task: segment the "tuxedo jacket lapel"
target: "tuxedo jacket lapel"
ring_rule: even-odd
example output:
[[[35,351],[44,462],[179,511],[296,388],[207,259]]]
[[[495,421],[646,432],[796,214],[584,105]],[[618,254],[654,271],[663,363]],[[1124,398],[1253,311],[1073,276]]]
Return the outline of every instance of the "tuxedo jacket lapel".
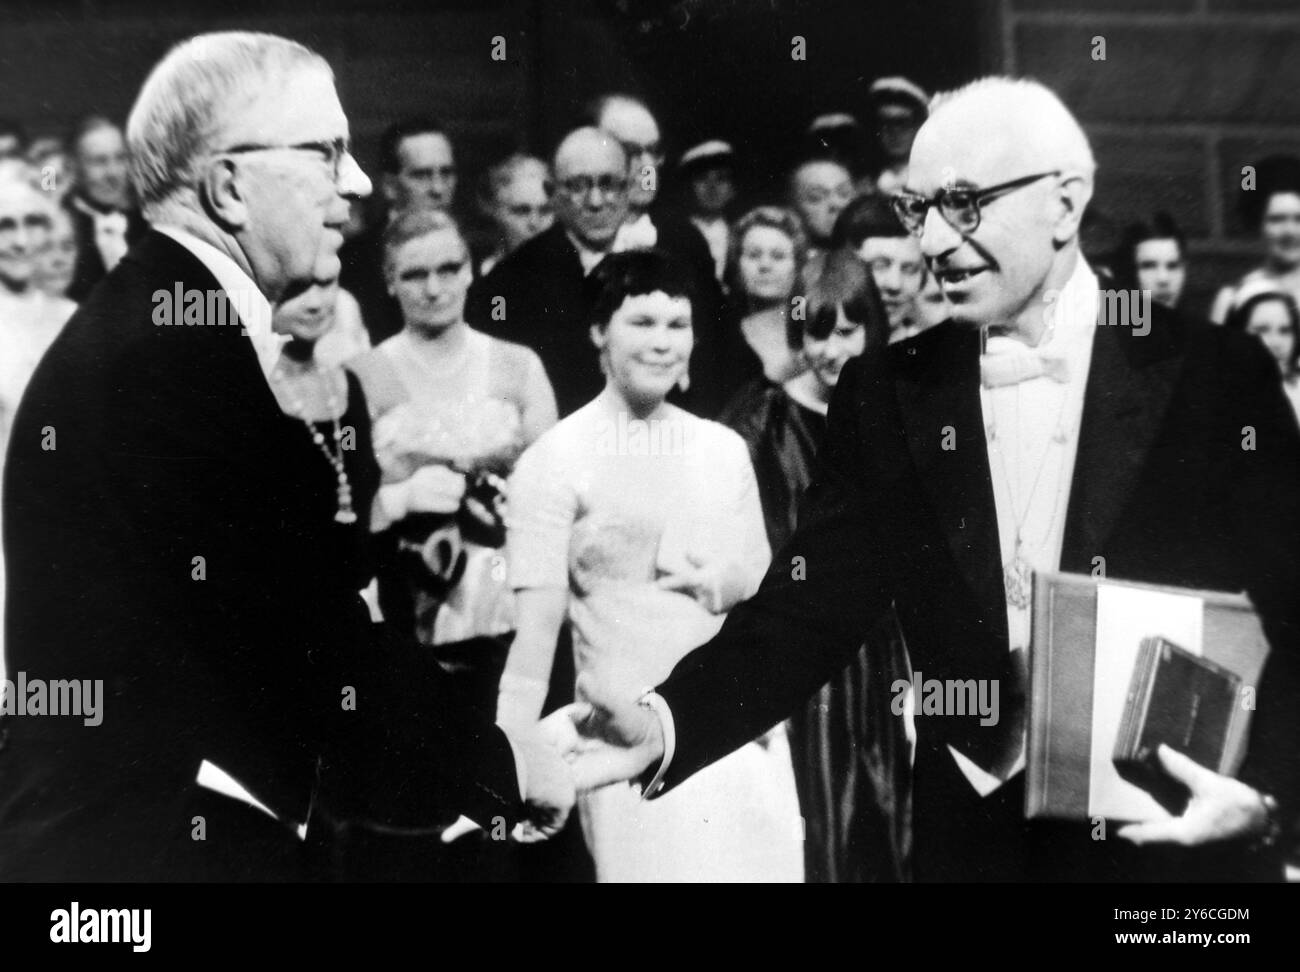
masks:
[[[977,604],[990,606],[988,621],[997,630],[1005,629],[1005,613],[999,609],[1004,602],[999,536],[979,390],[979,331],[947,323],[948,332],[928,356],[915,346],[910,347],[895,382],[901,415],[917,476],[958,568],[976,596]]]
[[[1062,550],[1061,570],[1091,574],[1094,558],[1100,554],[1127,501],[1131,498],[1153,443],[1161,427],[1184,359],[1177,341],[1177,323],[1165,309],[1154,306],[1150,334],[1141,334],[1129,326],[1105,322],[1103,299],[1095,335]]]

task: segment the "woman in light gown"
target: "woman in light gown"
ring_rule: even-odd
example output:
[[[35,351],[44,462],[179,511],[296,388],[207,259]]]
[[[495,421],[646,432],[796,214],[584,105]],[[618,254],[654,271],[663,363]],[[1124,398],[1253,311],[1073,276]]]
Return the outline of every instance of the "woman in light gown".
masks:
[[[592,314],[592,337],[608,381],[600,395],[545,435],[522,456],[509,485],[508,556],[518,607],[518,632],[501,681],[497,720],[504,726],[533,724],[541,713],[558,632],[566,617],[572,629],[576,669],[618,692],[638,694],[663,680],[682,657],[717,632],[730,608],[755,592],[770,558],[757,488],[745,444],[733,431],[666,403],[665,397],[687,368],[692,345],[691,306],[684,273],[660,250],[611,254],[595,270],[598,294]],[[802,881],[801,824],[784,729],[778,727],[653,801],[643,802],[629,783],[615,784],[579,798],[583,829],[601,881]]]
[[[498,493],[520,452],[557,421],[554,395],[539,358],[531,350],[475,332],[464,322],[464,301],[472,276],[469,250],[455,222],[443,213],[409,213],[394,220],[385,233],[385,268],[390,290],[401,306],[405,329],[347,364],[361,379],[374,421],[374,444],[384,478],[374,527],[381,537],[380,598],[386,620],[411,627],[422,643],[440,646],[505,635],[514,629],[513,601],[506,577]],[[482,658],[449,659],[448,664],[481,668]]]

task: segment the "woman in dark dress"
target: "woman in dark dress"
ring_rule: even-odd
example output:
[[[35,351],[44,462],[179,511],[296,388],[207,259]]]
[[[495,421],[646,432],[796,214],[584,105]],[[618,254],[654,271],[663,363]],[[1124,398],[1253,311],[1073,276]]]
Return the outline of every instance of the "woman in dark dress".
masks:
[[[284,414],[280,420],[296,430],[286,440],[296,443],[292,455],[285,456],[284,469],[291,471],[296,501],[308,508],[315,530],[302,540],[315,546],[318,562],[332,564],[337,569],[321,572],[338,590],[321,592],[322,597],[351,598],[360,590],[369,607],[371,621],[381,620],[376,593],[377,549],[371,529],[381,475],[373,446],[368,404],[359,378],[342,367],[320,365],[315,356],[318,340],[331,329],[334,317],[311,310],[321,304],[312,291],[330,285],[328,279],[275,309],[275,331],[289,336],[270,375],[270,385]],[[322,773],[322,791],[334,804],[349,808],[346,825],[320,813],[316,836],[323,840],[319,863],[322,880],[367,881],[492,880],[509,869],[509,861],[481,830],[463,836],[452,844],[441,839],[451,820],[432,821],[427,828],[399,830],[366,820],[367,793],[337,791],[327,770]],[[379,642],[410,637],[393,626],[365,625],[362,617],[355,637]]]
[[[896,678],[909,679],[910,669],[900,631],[891,614],[870,633],[855,659],[790,720],[790,741],[801,808],[805,823],[805,871],[808,882],[837,883],[907,880],[910,843],[910,748],[901,719],[891,713],[889,690]],[[816,473],[816,453],[825,434],[827,405],[844,364],[860,354],[884,353],[889,323],[868,268],[849,251],[831,253],[821,278],[809,289],[806,318],[788,322],[788,345],[804,359],[808,368],[782,384],[753,385],[722,418],[747,441],[756,475],[769,539],[776,560],[795,527],[800,497]]]

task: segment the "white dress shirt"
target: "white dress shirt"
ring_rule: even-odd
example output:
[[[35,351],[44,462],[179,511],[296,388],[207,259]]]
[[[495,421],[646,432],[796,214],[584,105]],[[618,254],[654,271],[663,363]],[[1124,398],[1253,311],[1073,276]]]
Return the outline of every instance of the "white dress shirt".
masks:
[[[106,271],[111,271],[128,251],[127,231],[129,226],[127,214],[117,210],[100,210],[90,205],[74,193],[72,205],[91,218],[94,232],[94,243],[100,255]]]
[[[1034,351],[1063,361],[1067,380],[1062,382],[1045,375],[993,388],[981,386],[980,395],[997,516],[1002,563],[1006,567],[1017,555],[1035,571],[1058,570],[1097,316],[1098,280],[1081,256],[1069,280],[1055,298],[1043,305],[1047,329]],[[1006,605],[1010,652],[1019,654],[1012,669],[1025,674],[1032,626],[1032,605],[1017,606],[1008,598]],[[1004,782],[949,747],[961,770],[980,794],[985,796]],[[1013,337],[989,337],[989,353],[997,353],[997,342],[1015,342]],[[1024,739],[1010,775],[1024,768]],[[1013,355],[1026,350],[1023,346],[1004,349]]]
[[[255,282],[232,258],[205,241],[178,227],[160,225],[152,227],[186,248],[212,273],[233,307],[237,310],[244,331],[251,340],[262,372],[268,378],[279,359],[281,350],[289,337],[277,334],[272,330],[272,307]]]

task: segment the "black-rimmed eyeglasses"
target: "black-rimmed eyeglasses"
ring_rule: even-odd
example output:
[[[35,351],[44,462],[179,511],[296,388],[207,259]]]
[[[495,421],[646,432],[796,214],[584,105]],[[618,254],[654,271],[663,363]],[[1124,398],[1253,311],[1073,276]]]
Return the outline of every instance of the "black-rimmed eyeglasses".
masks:
[[[943,217],[958,233],[969,234],[978,229],[981,219],[981,204],[1001,195],[1045,178],[1059,176],[1060,169],[1026,176],[987,188],[942,188],[931,198],[905,191],[895,194],[891,200],[894,211],[906,230],[917,236],[922,236],[928,211],[934,205]]]
[[[340,176],[343,158],[351,153],[351,144],[349,139],[340,137],[335,139],[291,144],[264,144],[246,143],[223,149],[217,154],[241,154],[271,151],[308,151],[320,153],[337,182]]]

